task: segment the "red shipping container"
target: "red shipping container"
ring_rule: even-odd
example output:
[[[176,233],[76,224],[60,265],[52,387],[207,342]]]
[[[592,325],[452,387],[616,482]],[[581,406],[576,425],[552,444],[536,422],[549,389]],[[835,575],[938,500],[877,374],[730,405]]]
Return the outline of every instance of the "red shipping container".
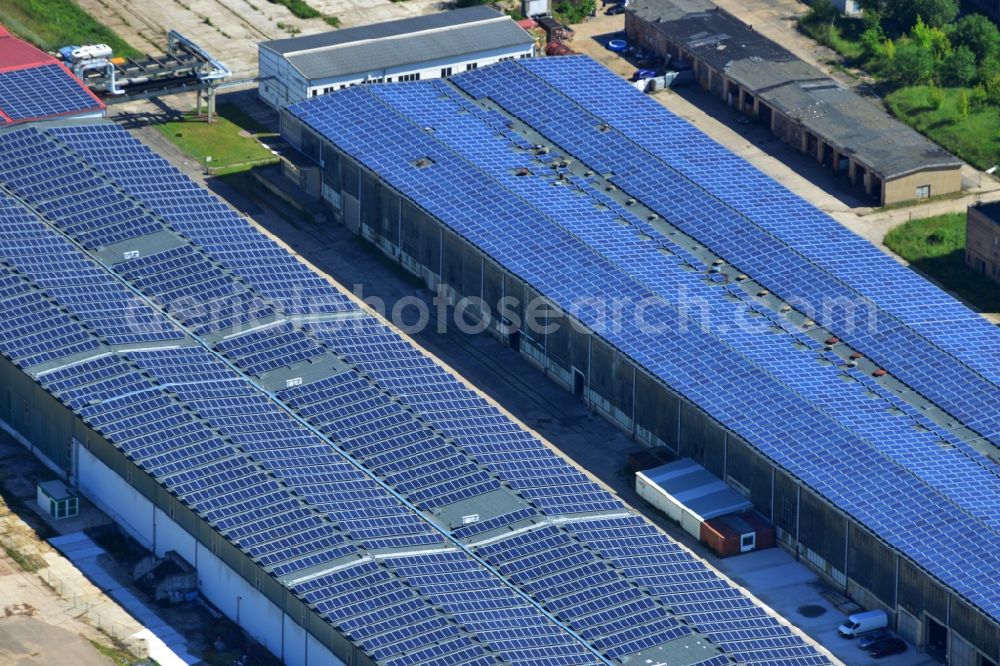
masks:
[[[765,518],[755,511],[750,511],[742,514],[723,516],[705,521],[701,526],[701,540],[721,556],[733,555],[774,546],[774,531],[772,526]]]

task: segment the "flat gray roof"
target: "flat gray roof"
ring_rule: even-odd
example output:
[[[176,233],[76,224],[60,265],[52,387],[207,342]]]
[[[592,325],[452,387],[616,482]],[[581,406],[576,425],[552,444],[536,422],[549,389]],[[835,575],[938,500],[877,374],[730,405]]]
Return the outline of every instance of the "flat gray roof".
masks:
[[[706,520],[752,508],[752,503],[745,497],[694,461],[687,457],[655,468],[642,471],[638,473],[653,482],[659,488],[702,520]]]
[[[744,22],[706,0],[637,0],[630,11],[700,60],[719,71],[783,114],[798,121],[844,154],[853,156],[887,180],[923,170],[961,167],[962,161],[875,105],[846,89],[825,74],[758,32]]]
[[[852,92],[840,87],[830,80],[828,85],[812,86],[794,82],[760,93],[759,98],[785,115],[795,120],[842,152],[873,168],[885,178],[898,177],[917,170],[960,167],[963,162],[942,148]]]
[[[457,26],[496,18],[504,16],[488,6],[476,6],[403,19],[335,30],[318,34],[260,42],[262,46],[278,53],[283,54],[362,41],[401,36],[423,31]]]
[[[533,45],[534,39],[510,18],[488,7],[481,6],[302,37],[262,42],[260,46],[282,55],[307,79],[324,79],[389,69],[439,59],[446,59],[508,47]]]

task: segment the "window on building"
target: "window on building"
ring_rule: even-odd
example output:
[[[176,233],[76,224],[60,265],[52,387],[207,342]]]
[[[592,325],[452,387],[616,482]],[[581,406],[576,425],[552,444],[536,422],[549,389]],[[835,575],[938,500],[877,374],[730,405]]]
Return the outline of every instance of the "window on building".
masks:
[[[453,69],[452,67],[446,67],[441,69],[440,77],[444,78],[452,75]]]
[[[930,185],[924,185],[916,187],[916,199],[928,199],[931,195],[931,189]]]
[[[478,68],[478,63],[476,62],[471,62],[473,63],[468,63],[466,66],[466,71],[474,70]]]
[[[318,94],[318,89],[313,89],[311,92],[311,96],[315,98]]]
[[[506,56],[498,58],[498,62],[508,61],[509,60],[513,60],[515,56]]]
[[[392,77],[386,77],[385,80],[387,82],[391,82],[393,81]]]
[[[789,526],[794,524],[795,518],[795,505],[790,498],[782,497],[780,508],[780,514],[784,525]]]
[[[398,77],[398,81],[402,82],[416,81],[420,80],[420,73],[413,73],[411,74],[405,74]]]

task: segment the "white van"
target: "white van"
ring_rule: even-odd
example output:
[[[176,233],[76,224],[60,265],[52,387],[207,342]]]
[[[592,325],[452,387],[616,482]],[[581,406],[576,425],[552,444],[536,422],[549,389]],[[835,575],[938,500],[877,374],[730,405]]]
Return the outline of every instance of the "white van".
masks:
[[[888,627],[888,618],[886,614],[883,610],[871,610],[850,615],[844,623],[838,627],[838,633],[845,638],[855,638],[879,629]]]

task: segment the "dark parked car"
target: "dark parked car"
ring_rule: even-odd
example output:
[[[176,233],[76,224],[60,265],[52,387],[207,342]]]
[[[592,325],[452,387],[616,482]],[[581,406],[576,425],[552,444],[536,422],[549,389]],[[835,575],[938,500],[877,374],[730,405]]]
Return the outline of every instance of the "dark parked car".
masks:
[[[870,646],[869,651],[870,657],[879,658],[902,653],[906,651],[906,644],[902,639],[896,638],[888,638],[877,642]]]
[[[610,16],[613,15],[623,14],[627,7],[623,4],[615,4],[608,8],[605,12],[605,14]]]
[[[876,643],[893,637],[892,633],[886,629],[881,629],[872,632],[860,638],[857,642],[857,646],[861,649],[868,650]]]

